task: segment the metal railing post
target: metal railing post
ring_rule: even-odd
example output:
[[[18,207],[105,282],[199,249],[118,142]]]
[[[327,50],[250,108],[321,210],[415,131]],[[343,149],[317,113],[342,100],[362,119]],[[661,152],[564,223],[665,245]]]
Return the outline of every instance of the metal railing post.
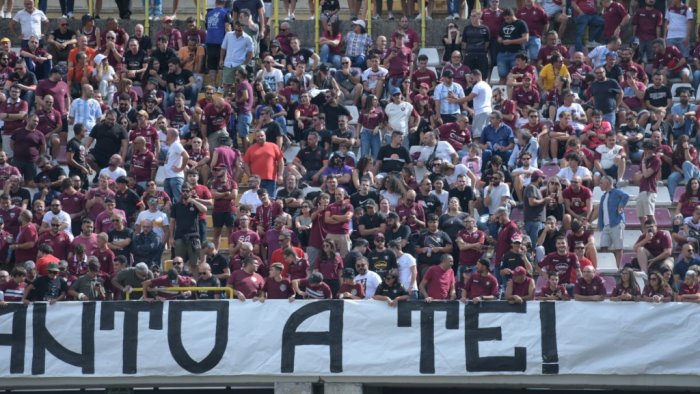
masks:
[[[373,17],[372,7],[373,3],[372,0],[368,0],[367,10],[366,14],[367,26],[368,26],[367,30],[370,37],[371,37],[372,33],[372,21],[373,23],[372,15]]]
[[[319,9],[319,0],[314,0],[314,27],[315,35],[316,39],[314,40],[315,42],[315,52],[319,54],[319,46],[320,32]]]
[[[426,47],[426,7],[425,0],[421,0],[420,2],[421,6],[421,14],[420,12],[421,18],[421,47],[424,48]]]
[[[150,0],[144,0],[144,34],[146,35],[150,35],[150,21],[149,17],[150,7]]]
[[[279,34],[279,27],[280,23],[279,18],[279,0],[273,0],[273,20],[274,20],[272,28],[273,28],[273,38],[277,35]]]

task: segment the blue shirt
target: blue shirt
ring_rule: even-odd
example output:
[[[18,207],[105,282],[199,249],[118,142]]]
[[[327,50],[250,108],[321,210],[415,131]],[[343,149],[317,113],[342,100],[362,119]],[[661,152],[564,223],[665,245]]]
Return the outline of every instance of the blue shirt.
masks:
[[[493,149],[498,146],[505,147],[509,145],[514,142],[514,135],[511,127],[504,123],[501,123],[500,127],[496,130],[490,123],[485,127],[482,132],[481,139],[482,143],[488,145],[489,149]]]
[[[226,32],[225,27],[228,15],[228,10],[224,8],[220,8],[216,7],[208,11],[206,17],[206,44],[215,44],[220,45],[224,38]]]
[[[601,199],[601,206],[599,210],[598,221],[598,229],[603,230],[603,208],[602,203],[607,205],[608,222],[607,225],[611,227],[616,226],[625,220],[624,217],[624,211],[620,212],[626,205],[629,199],[629,195],[620,189],[614,188],[609,191],[604,193]]]

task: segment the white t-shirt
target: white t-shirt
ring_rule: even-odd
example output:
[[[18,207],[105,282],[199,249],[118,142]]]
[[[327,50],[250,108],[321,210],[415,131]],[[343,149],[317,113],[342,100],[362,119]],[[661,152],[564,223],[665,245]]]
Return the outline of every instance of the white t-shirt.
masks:
[[[435,157],[447,161],[452,162],[453,155],[457,155],[457,153],[450,143],[443,141],[437,141],[437,148],[435,152]],[[420,154],[419,160],[426,162],[432,154],[435,148],[428,146],[423,146]]]
[[[21,11],[17,12],[13,18],[14,21],[20,24],[21,28],[22,40],[29,40],[31,36],[35,36],[39,38],[43,37],[41,28],[42,26],[42,22],[47,22],[49,21],[45,14],[41,10],[35,9],[31,14],[23,9]]]
[[[571,113],[573,117],[585,117],[585,112],[583,108],[580,104],[574,102],[571,106],[565,106],[563,105],[557,108],[556,116],[554,121],[558,121],[561,113],[567,111]]]
[[[408,293],[417,289],[416,279],[411,284],[410,282],[412,274],[410,268],[416,266],[416,259],[412,256],[406,253],[404,253],[397,261],[399,272],[400,280],[401,284]]]
[[[177,172],[173,170],[173,166],[177,167],[181,167],[183,158],[182,155],[185,151],[184,147],[182,145],[179,140],[177,140],[171,144],[168,150],[167,154],[167,158],[164,169],[165,175],[165,179],[172,178],[177,178],[179,177],[184,178],[184,171]]]
[[[593,63],[594,68],[600,67],[605,65],[605,60],[607,53],[611,52],[605,44],[600,46],[596,47],[588,53],[588,56],[591,60],[592,65]]]
[[[473,86],[472,91],[476,96],[473,100],[473,108],[476,114],[488,113],[492,112],[492,90],[490,86],[485,81],[481,81]]]
[[[502,206],[502,199],[504,196],[509,197],[510,193],[509,187],[506,183],[502,182],[496,187],[492,185],[487,186],[488,190],[484,192],[487,192],[491,199],[491,203],[488,207],[489,213],[494,214],[498,208]]]
[[[623,147],[619,145],[614,145],[613,148],[609,148],[605,145],[601,145],[596,148],[596,152],[598,152],[601,156],[601,164],[604,169],[608,169],[615,165],[615,157],[623,151]]]
[[[126,170],[120,167],[118,167],[113,171],[108,167],[101,169],[99,175],[100,177],[105,174],[109,175],[109,176],[112,180],[116,181],[117,178],[121,176],[127,176],[127,174]]]
[[[273,68],[269,73],[264,69],[260,70],[257,75],[257,78],[261,79],[266,85],[274,91],[277,91],[279,86],[283,85],[283,75],[280,69]]]
[[[365,289],[365,299],[371,299],[374,295],[378,286],[382,281],[381,277],[377,273],[373,271],[369,271],[364,275],[359,275],[359,274],[355,277],[355,281],[362,284]]]
[[[244,33],[238,38],[233,30],[225,34],[223,42],[222,41],[221,49],[225,50],[224,66],[231,68],[240,66],[245,62],[247,53],[250,53],[254,52],[254,46],[252,38],[248,34]]]
[[[141,225],[142,222],[147,220],[152,222],[153,226],[153,230],[159,237],[162,241],[164,238],[164,226],[169,226],[169,219],[167,215],[163,212],[159,210],[155,212],[151,212],[150,210],[144,210],[139,213],[136,220],[135,224]]]
[[[54,217],[56,217],[60,220],[61,224],[67,224],[67,227],[63,231],[67,234],[72,242],[73,236],[71,226],[71,219],[70,214],[64,211],[61,211],[57,214],[55,214],[50,210],[43,215],[42,223],[46,223],[50,225]]]
[[[262,203],[259,198],[256,191],[249,189],[244,192],[241,196],[239,201],[239,205],[250,205],[252,208],[252,212],[255,212],[257,208],[262,205]]]
[[[584,178],[591,177],[591,172],[587,168],[579,165],[575,174],[573,172],[569,166],[568,167],[563,168],[557,173],[557,177],[566,179],[570,182],[574,176],[578,176]]]
[[[552,0],[543,0],[542,2],[542,6],[546,14],[550,17],[552,17],[555,13],[563,11],[561,5],[557,4]]]
[[[388,70],[382,67],[378,67],[377,71],[372,70],[372,68],[366,69],[362,74],[362,82],[368,81],[368,89],[374,89],[377,83],[380,79],[384,80],[388,73]]]
[[[391,102],[387,104],[384,111],[388,119],[388,123],[392,128],[394,130],[399,130],[403,132],[406,137],[408,133],[409,123],[409,119],[414,109],[412,104],[403,100],[401,103],[397,104]]]
[[[448,207],[449,195],[447,191],[443,189],[442,193],[438,193],[434,190],[431,191],[430,194],[433,195],[438,198],[442,205],[442,207]]]
[[[688,34],[688,21],[693,20],[693,14],[692,9],[681,3],[681,9],[682,13],[676,12],[679,11],[671,7],[668,9],[665,16],[668,23],[667,39],[678,38],[686,38]]]

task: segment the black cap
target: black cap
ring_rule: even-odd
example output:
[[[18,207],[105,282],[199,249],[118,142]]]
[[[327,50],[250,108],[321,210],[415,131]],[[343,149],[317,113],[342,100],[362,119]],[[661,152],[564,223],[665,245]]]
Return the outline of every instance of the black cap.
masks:
[[[342,277],[343,278],[354,278],[355,276],[355,272],[353,268],[346,268],[343,270]]]

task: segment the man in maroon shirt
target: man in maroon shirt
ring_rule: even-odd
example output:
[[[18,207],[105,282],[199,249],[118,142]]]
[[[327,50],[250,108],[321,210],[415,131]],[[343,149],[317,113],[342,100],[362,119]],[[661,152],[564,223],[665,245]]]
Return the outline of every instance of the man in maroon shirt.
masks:
[[[64,117],[67,116],[68,110],[70,107],[70,97],[68,85],[62,80],[61,69],[57,67],[52,68],[48,78],[40,81],[36,86],[35,95],[37,101],[41,100],[45,95],[50,94],[54,99],[54,108],[60,112]],[[63,119],[63,124],[67,124],[67,119]]]
[[[489,0],[489,7],[483,10],[481,19],[484,25],[489,28],[490,38],[489,50],[490,52],[491,66],[495,66],[498,50],[500,46],[497,40],[499,36],[499,33],[504,21],[503,10],[499,8],[500,0]],[[484,75],[484,79],[487,80],[488,75]]]
[[[411,86],[414,91],[417,91],[418,86],[422,83],[427,83],[430,90],[434,89],[437,83],[437,76],[434,71],[428,68],[428,58],[426,54],[422,54],[418,56],[418,69],[413,71],[412,77]],[[460,67],[461,65],[461,56],[460,58]]]
[[[82,224],[82,220],[85,214],[86,196],[76,189],[73,185],[71,180],[64,180],[62,187],[63,192],[58,197],[61,203],[62,209],[70,215],[71,219],[71,228],[73,234],[77,234],[80,232]]]
[[[476,228],[476,220],[473,216],[469,215],[465,217],[465,228],[457,233],[456,243],[460,252],[459,259],[458,278],[461,278],[464,271],[472,272],[483,253],[483,248],[485,243],[486,237],[484,232]]]
[[[214,101],[206,106],[203,111],[201,126],[201,133],[203,141],[203,148],[212,151],[219,146],[218,138],[223,135],[228,136],[227,126],[233,111],[231,105],[222,98],[215,98]]]
[[[411,48],[405,46],[405,36],[402,32],[393,34],[394,44],[389,53],[383,62],[384,67],[388,69],[387,84],[390,91],[394,87],[400,87],[402,80],[412,74],[415,61],[415,56],[413,53]]]
[[[549,18],[541,6],[532,0],[525,0],[523,7],[517,10],[516,17],[526,23],[529,33],[529,41],[526,45],[527,52],[531,61],[535,62],[540,51],[542,34],[549,30]]]
[[[574,299],[578,301],[603,301],[607,295],[603,280],[600,276],[596,274],[596,270],[593,266],[589,266],[584,268],[582,273],[582,277],[578,279],[574,288]]]
[[[647,219],[644,224],[644,233],[638,239],[633,248],[637,256],[637,260],[640,269],[644,272],[656,270],[664,266],[672,268],[674,264],[672,253],[673,244],[672,239],[668,231],[658,229],[654,219]]]
[[[573,284],[576,280],[576,278],[581,276],[579,262],[576,254],[568,251],[567,242],[565,236],[561,236],[556,239],[556,246],[557,250],[547,255],[542,261],[538,263],[537,269],[540,275],[545,275],[549,272],[557,272],[559,275],[559,283],[565,285],[570,293],[573,289]]]
[[[0,120],[4,120],[4,135],[11,136],[17,131],[22,129],[25,125],[27,118],[29,103],[20,98],[21,91],[19,87],[13,84],[10,88],[10,94],[6,101],[0,105]]]
[[[631,17],[626,10],[624,5],[614,0],[601,0],[601,11],[604,22],[604,26],[602,36],[603,42],[609,42],[610,39],[615,37],[620,39],[621,33],[621,29],[630,22]]]
[[[14,175],[19,177],[21,175],[18,169],[14,166],[8,163],[7,152],[0,150],[0,189],[4,189],[5,183],[10,177]]]
[[[454,271],[452,268],[454,261],[451,254],[443,254],[439,264],[431,267],[428,269],[419,285],[421,295],[423,296],[426,303],[430,303],[434,300],[456,300],[456,293]]]
[[[22,207],[12,204],[10,196],[6,193],[0,194],[0,215],[4,222],[4,229],[10,234],[14,237],[16,237],[19,229],[19,216],[22,211]]]
[[[242,139],[242,151],[246,151],[248,147],[248,137],[253,119],[252,111],[254,102],[254,97],[252,85],[248,81],[248,75],[246,70],[242,67],[236,70],[235,77],[237,82],[236,87],[236,110],[237,114],[236,127],[237,135]],[[211,149],[217,148],[218,144],[216,146],[212,146]],[[236,142],[237,138],[233,141]]]
[[[504,254],[511,249],[511,241],[514,235],[521,233],[517,223],[509,218],[508,210],[504,207],[499,207],[493,217],[500,226],[500,228],[496,242],[495,252],[493,261],[498,265],[502,261]]]
[[[144,110],[137,112],[137,123],[134,129],[131,130],[128,134],[129,142],[133,143],[136,138],[141,137],[145,139],[147,149],[154,154],[158,154],[160,151],[160,141],[158,132],[154,126],[148,121],[150,115]]]
[[[569,186],[565,188],[562,194],[564,199],[565,213],[571,216],[572,220],[577,219],[586,224],[591,222],[593,217],[593,195],[591,190],[582,184],[582,180],[580,176],[574,176]]]
[[[144,281],[142,284],[144,291],[143,301],[150,301],[153,299],[148,296],[150,287],[158,287],[167,288],[158,291],[155,299],[159,301],[171,300],[178,298],[187,298],[191,297],[191,291],[186,291],[182,292],[178,291],[168,291],[167,287],[191,287],[196,286],[196,282],[191,277],[180,275],[176,269],[172,268],[166,273],[168,274],[156,278]]]
[[[469,129],[469,118],[465,115],[458,115],[455,122],[446,123],[438,127],[438,129],[440,140],[449,142],[457,152],[461,151],[464,147],[472,142],[471,133]]]
[[[38,123],[39,119],[35,112],[27,117],[27,124],[24,129],[18,131],[12,135],[10,146],[14,153],[13,159],[13,163],[20,171],[23,175],[26,183],[29,187],[34,187],[34,179],[37,174],[38,169],[36,164],[39,158],[46,150],[46,142],[43,134],[37,130]]]
[[[653,49],[656,56],[653,63],[653,72],[659,71],[667,78],[681,78],[682,82],[687,83],[689,82],[690,72],[685,58],[677,47],[673,45],[667,45],[663,38],[657,38],[652,43]]]
[[[289,279],[282,277],[283,264],[279,263],[275,263],[270,266],[269,276],[265,281],[260,298],[259,297],[260,302],[264,302],[267,299],[287,299],[291,302],[296,298]]]
[[[68,260],[69,251],[71,246],[71,240],[69,235],[65,231],[61,230],[61,220],[57,217],[53,217],[50,224],[50,230],[40,233],[38,241],[38,245],[45,244],[51,246],[54,256],[60,260]]]
[[[84,247],[84,251],[87,256],[90,256],[94,253],[92,252],[97,249],[97,235],[93,232],[94,228],[94,222],[90,219],[87,218],[82,220],[82,232],[73,239],[71,246],[71,257],[75,252],[76,246],[81,245]]]
[[[233,271],[228,281],[227,286],[233,288],[236,299],[237,298],[241,301],[245,301],[248,299],[258,300],[263,290],[264,282],[265,282],[262,276],[256,273],[258,260],[253,256],[249,256],[242,261],[242,269]]]
[[[139,136],[133,140],[130,172],[138,184],[145,188],[148,182],[156,178],[155,177],[158,165],[154,153],[146,148],[146,138]]]
[[[569,53],[568,48],[560,43],[559,39],[559,35],[556,31],[552,30],[547,33],[545,40],[545,45],[541,47],[537,56],[537,67],[541,68],[548,64],[549,64],[551,55],[556,51],[560,54],[562,58],[568,60],[569,58]]]
[[[344,257],[350,249],[350,226],[354,213],[354,208],[346,198],[346,191],[342,188],[336,188],[335,195],[335,201],[329,205],[325,213],[324,220],[326,227],[327,235],[326,239],[333,241],[340,256]]]
[[[470,274],[466,272],[463,273],[463,280],[461,283],[461,300],[464,304],[469,300],[476,304],[482,301],[489,300],[497,300],[499,287],[496,277],[490,273],[489,268],[490,263],[488,259],[482,258],[478,260],[475,273]]]
[[[643,144],[644,151],[640,165],[641,176],[639,182],[640,187],[637,199],[637,212],[640,222],[644,222],[648,220],[654,220],[656,199],[657,195],[657,180],[661,167],[661,160],[656,153],[658,149],[658,144],[653,141],[645,141]]]
[[[521,86],[514,89],[513,93],[513,97],[516,103],[520,116],[526,116],[530,110],[538,110],[540,106],[540,95],[538,90],[534,89],[533,82],[533,74],[527,73],[522,76],[522,82]]]
[[[662,37],[664,18],[663,13],[655,8],[656,0],[644,0],[644,7],[640,7],[634,16],[632,22],[633,30],[633,34],[639,43],[639,51],[642,61],[646,54],[646,61],[651,62],[654,56],[652,42],[657,38]]]
[[[397,28],[392,34],[390,45],[393,46],[395,42],[394,36],[400,33],[404,35],[404,45],[413,51],[417,51],[419,48],[420,39],[418,33],[413,29],[409,27],[409,19],[410,15],[404,16],[399,19]]]
[[[396,212],[401,222],[402,223],[410,228],[412,233],[415,233],[426,227],[426,216],[422,205],[416,201],[416,190],[408,190],[401,201],[396,208]]]

